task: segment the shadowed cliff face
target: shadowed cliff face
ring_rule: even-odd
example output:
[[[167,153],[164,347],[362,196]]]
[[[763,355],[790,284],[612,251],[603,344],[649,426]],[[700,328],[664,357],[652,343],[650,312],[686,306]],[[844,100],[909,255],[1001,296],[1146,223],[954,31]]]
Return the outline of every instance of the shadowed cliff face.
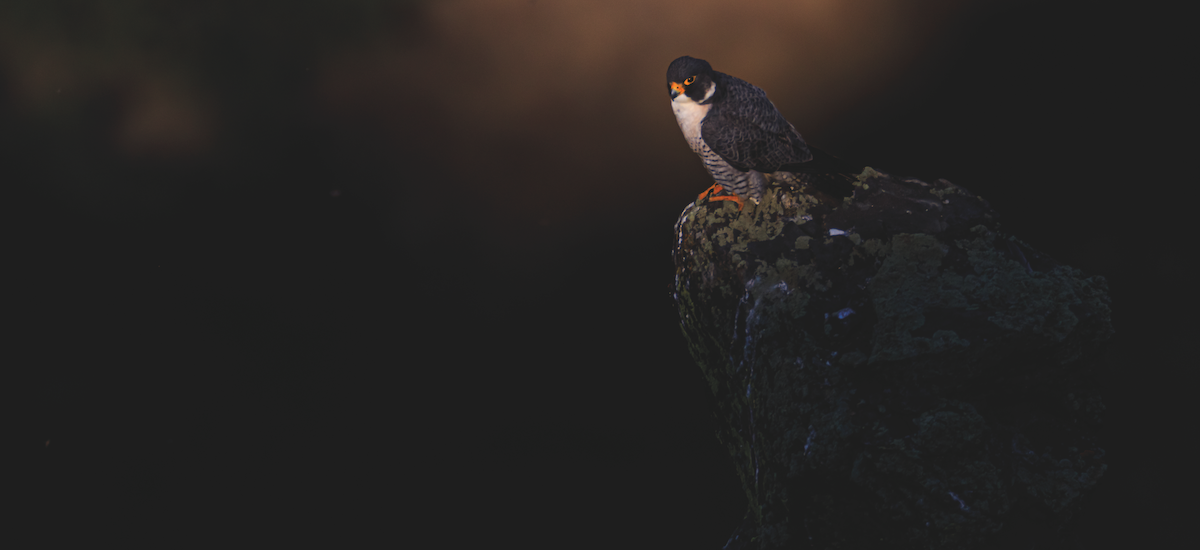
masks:
[[[761,204],[742,210],[705,200],[685,208],[677,226],[675,298],[684,335],[717,400],[718,436],[733,456],[749,503],[746,519],[727,548],[981,548],[1005,540],[1062,546],[1078,536],[1058,531],[1108,467],[1100,438],[1099,353],[1113,332],[1107,282],[1059,264],[999,231],[998,219],[983,199],[942,179],[933,184],[890,176],[868,168],[858,175],[852,196],[841,200],[813,195],[809,186],[794,191],[771,186]]]

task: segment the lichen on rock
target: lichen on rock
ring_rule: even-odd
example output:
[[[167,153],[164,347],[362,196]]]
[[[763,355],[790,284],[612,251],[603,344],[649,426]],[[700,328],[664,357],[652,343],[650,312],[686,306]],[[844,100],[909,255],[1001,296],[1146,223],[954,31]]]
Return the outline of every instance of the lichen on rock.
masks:
[[[1061,265],[1001,231],[997,217],[984,200],[944,180],[933,183],[898,178],[867,168],[854,179],[850,197],[834,197],[807,185],[769,188],[760,204],[740,210],[728,201],[689,204],[677,224],[675,296],[687,345],[717,397],[718,436],[734,457],[751,507],[729,547],[979,548],[1013,525],[1049,526],[1061,522],[1106,469],[1098,439],[1100,401],[1091,387],[1097,350],[1113,334],[1105,279]]]

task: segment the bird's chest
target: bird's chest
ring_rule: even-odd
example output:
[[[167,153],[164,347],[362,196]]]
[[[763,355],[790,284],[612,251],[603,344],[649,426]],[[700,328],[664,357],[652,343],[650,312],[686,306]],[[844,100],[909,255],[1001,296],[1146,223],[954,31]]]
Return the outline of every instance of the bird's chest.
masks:
[[[702,105],[693,101],[673,101],[672,106],[674,114],[687,142],[694,152],[701,154],[703,147],[703,141],[701,137],[701,124],[712,105]]]

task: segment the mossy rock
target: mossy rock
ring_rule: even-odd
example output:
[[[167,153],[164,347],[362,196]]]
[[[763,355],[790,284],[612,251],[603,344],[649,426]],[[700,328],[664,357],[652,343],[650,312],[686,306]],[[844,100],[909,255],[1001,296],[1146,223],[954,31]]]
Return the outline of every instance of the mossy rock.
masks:
[[[807,185],[769,188],[760,204],[747,203],[742,211],[728,200],[688,205],[677,224],[675,297],[686,342],[718,400],[718,436],[734,457],[751,507],[745,519],[728,548],[983,548],[1002,540],[1042,540],[1069,518],[1106,468],[1098,439],[1100,400],[1094,389],[1097,351],[1113,332],[1105,279],[1061,265],[1000,230],[997,216],[983,199],[943,179],[933,183],[898,178],[868,168],[855,177],[850,197],[834,197]]]

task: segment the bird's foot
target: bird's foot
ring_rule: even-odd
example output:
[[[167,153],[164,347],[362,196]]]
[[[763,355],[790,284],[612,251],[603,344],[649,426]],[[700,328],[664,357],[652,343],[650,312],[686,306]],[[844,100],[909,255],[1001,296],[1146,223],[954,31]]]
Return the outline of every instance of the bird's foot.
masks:
[[[703,200],[707,196],[711,194],[715,194],[723,190],[723,187],[719,183],[715,183],[697,196],[697,201]]]
[[[735,195],[726,195],[718,196],[715,194],[724,190],[724,188],[718,183],[716,183],[697,196],[697,201],[703,200],[707,197],[710,202],[722,200],[733,201],[738,207],[739,213],[744,207],[744,201],[739,197]]]

